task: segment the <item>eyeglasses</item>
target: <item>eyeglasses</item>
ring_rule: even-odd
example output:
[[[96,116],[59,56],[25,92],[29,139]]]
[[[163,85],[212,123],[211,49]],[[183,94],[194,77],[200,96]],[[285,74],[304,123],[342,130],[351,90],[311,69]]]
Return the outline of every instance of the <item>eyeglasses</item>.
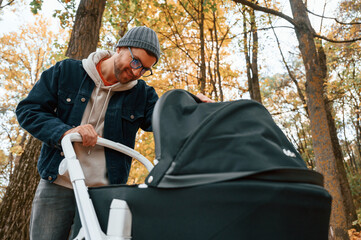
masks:
[[[130,52],[132,57],[132,61],[130,62],[130,66],[134,69],[138,69],[142,68],[140,74],[141,72],[141,76],[146,77],[153,75],[152,70],[151,68],[147,68],[143,67],[143,66],[140,60],[139,59],[135,59],[130,47],[128,47],[128,48]]]

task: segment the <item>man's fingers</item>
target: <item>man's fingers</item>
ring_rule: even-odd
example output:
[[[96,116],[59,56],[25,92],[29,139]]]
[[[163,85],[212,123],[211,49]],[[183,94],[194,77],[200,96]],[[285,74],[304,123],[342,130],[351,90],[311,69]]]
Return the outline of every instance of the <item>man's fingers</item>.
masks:
[[[96,145],[98,135],[95,130],[93,126],[89,124],[85,124],[87,125],[82,125],[77,127],[76,129],[78,133],[82,136],[83,144],[85,146],[95,146],[95,143]]]
[[[96,132],[94,128],[91,124],[87,124],[85,125],[81,125],[77,127],[70,129],[64,133],[62,137],[70,133],[78,133],[80,134],[82,138],[83,146],[95,146],[97,141],[98,134]]]
[[[214,103],[215,101],[200,93],[199,92],[196,96],[203,102],[208,103]]]

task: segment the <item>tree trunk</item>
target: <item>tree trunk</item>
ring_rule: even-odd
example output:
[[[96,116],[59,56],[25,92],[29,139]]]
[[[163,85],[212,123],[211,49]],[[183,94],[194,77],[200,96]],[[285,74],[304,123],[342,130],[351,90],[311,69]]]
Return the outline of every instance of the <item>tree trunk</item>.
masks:
[[[346,214],[347,224],[347,229],[351,229],[353,220],[357,220],[357,216],[355,207],[353,202],[352,193],[348,182],[347,175],[344,165],[343,156],[342,150],[337,136],[337,130],[335,121],[332,114],[332,107],[326,95],[324,101],[325,101],[328,123],[330,127],[330,131],[332,143],[332,147],[334,151],[335,158],[337,166],[341,188],[343,199],[343,203],[345,207],[347,215]]]
[[[219,99],[222,103],[224,100],[224,98],[222,86],[222,80],[220,72],[220,50],[221,46],[218,42],[218,37],[217,24],[216,20],[217,21],[216,11],[213,11],[213,22],[215,39],[216,47],[216,63],[215,78],[218,83],[220,99]]]
[[[200,20],[199,24],[200,32],[200,49],[201,53],[200,76],[199,82],[200,88],[200,92],[204,94],[205,94],[206,78],[206,69],[205,50],[205,46],[204,27],[204,5],[205,1],[201,0],[203,1],[200,1]]]
[[[37,160],[39,156],[41,145],[40,141],[31,136],[27,144],[24,152],[20,158],[19,162],[15,167],[14,171],[10,178],[10,182],[7,188],[6,193],[0,206],[0,239],[14,240],[29,239],[29,222],[31,209],[31,205],[37,185],[39,181],[39,176],[37,173]]]
[[[244,51],[246,62],[247,75],[248,83],[248,88],[250,95],[251,99],[262,103],[261,95],[260,90],[258,72],[258,37],[257,28],[256,24],[254,11],[252,8],[247,10],[246,6],[243,10],[243,21]],[[250,18],[250,27],[252,35],[248,43],[247,22],[248,21],[246,15],[248,11]],[[252,38],[252,44],[250,43]]]
[[[251,28],[253,44],[252,45],[252,60],[251,67],[252,71],[251,88],[251,93],[252,99],[262,103],[262,101],[259,82],[258,65],[258,33],[257,29],[256,18],[254,9],[251,9],[250,12]]]
[[[347,199],[352,197],[344,193],[343,188],[345,181],[341,167],[339,163],[340,158],[337,146],[338,142],[332,117],[329,110],[328,102],[325,96],[325,91],[324,86],[327,70],[320,54],[324,54],[317,50],[313,35],[314,31],[311,25],[304,5],[302,0],[290,0],[291,7],[296,25],[295,29],[306,72],[306,84],[307,104],[309,112],[310,122],[317,170],[321,172],[325,178],[325,186],[332,196],[333,200],[331,218],[331,239],[349,239],[346,230],[350,225],[349,208],[347,205]]]
[[[247,29],[248,31],[247,24],[247,7],[244,6],[242,9],[243,21],[243,42],[244,54],[246,62],[246,71],[248,86],[248,90],[250,94],[250,95],[252,99],[252,87],[251,89],[252,83],[251,78],[252,80],[251,73],[251,63],[248,45],[248,38]]]
[[[77,59],[82,59],[88,57],[90,53],[94,52],[96,50],[99,39],[99,33],[101,25],[102,16],[105,8],[106,0],[81,0],[77,9],[75,21],[71,35],[71,36],[66,54],[67,57]]]
[[[38,156],[39,156],[41,143],[32,137],[30,137],[29,141],[20,159],[18,166],[16,166],[13,174],[10,179],[8,187],[2,203],[0,206],[0,239],[15,240],[29,239],[29,222],[31,209],[31,205],[39,178],[36,168]],[[106,0],[81,0],[77,13],[71,39],[68,46],[67,56],[76,59],[81,59],[86,57],[92,52],[96,51],[102,17]]]

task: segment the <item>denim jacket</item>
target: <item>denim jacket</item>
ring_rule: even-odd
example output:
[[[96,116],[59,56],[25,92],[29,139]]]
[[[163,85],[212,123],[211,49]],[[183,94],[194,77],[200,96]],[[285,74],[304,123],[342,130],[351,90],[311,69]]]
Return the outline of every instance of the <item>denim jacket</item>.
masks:
[[[81,62],[77,60],[68,59],[57,63],[52,67],[42,73],[40,80],[35,84],[29,95],[18,104],[16,111],[17,117],[20,125],[32,135],[42,141],[43,143],[37,166],[41,177],[42,178],[52,182],[57,178],[59,165],[63,157],[60,141],[61,136],[68,130],[79,125],[84,111],[95,85],[84,69]],[[113,141],[122,143],[129,147],[134,148],[136,134],[139,128],[147,131],[151,131],[151,120],[153,109],[158,97],[154,89],[146,84],[143,80],[138,80],[138,83],[130,90],[114,93],[110,100],[105,116],[103,137]],[[124,183],[127,181],[131,163],[131,158],[111,149],[105,149],[106,163],[108,177],[110,184],[115,184]]]

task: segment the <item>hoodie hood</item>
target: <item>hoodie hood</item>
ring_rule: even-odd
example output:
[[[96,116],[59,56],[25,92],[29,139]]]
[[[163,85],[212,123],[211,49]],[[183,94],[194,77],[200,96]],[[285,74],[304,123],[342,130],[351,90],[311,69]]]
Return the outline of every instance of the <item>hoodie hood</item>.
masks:
[[[88,58],[82,60],[82,63],[85,70],[90,77],[94,82],[97,88],[108,89],[112,91],[124,91],[128,90],[132,88],[136,85],[138,81],[137,80],[129,82],[130,83],[123,84],[119,82],[113,85],[109,86],[105,86],[96,68],[96,66],[101,60],[105,58],[109,58],[113,56],[114,52],[102,50],[100,51],[91,53]]]

